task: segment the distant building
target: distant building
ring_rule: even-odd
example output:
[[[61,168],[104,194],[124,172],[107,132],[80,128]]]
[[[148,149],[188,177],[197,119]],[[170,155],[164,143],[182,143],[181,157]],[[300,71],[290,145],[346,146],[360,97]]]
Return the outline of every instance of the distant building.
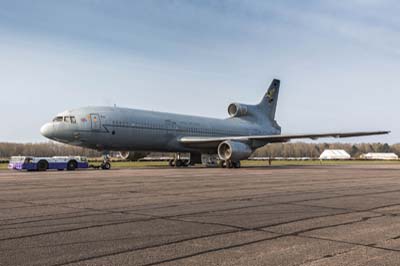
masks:
[[[344,150],[333,150],[327,149],[320,155],[319,159],[322,160],[347,160],[351,159],[351,156]]]
[[[362,159],[369,160],[397,160],[400,158],[394,153],[366,153],[368,154],[363,154],[359,157]]]

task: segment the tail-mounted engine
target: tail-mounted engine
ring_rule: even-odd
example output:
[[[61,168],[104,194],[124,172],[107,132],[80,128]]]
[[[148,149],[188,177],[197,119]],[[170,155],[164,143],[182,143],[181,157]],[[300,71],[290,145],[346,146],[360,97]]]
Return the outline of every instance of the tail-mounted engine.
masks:
[[[233,103],[228,106],[228,112],[231,117],[239,117],[244,116],[248,114],[248,106],[243,104],[237,103]]]

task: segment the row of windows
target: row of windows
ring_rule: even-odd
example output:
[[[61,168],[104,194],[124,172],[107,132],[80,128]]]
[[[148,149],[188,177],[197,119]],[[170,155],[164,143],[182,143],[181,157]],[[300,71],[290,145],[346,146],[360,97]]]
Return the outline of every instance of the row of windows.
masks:
[[[112,121],[113,126],[134,127],[140,127],[152,129],[172,130],[175,131],[187,132],[195,134],[218,135],[240,135],[241,132],[237,132],[233,131],[227,132],[227,131],[211,128],[212,129],[204,128],[182,127],[177,127],[176,123],[169,123],[168,125],[162,124],[158,124],[147,122],[139,122],[130,124],[129,122],[123,121],[117,121]],[[53,119],[53,122],[63,122],[75,124],[76,120],[75,116],[58,116]]]
[[[58,116],[53,119],[53,122],[63,122],[75,124],[76,123],[76,119],[75,116]]]
[[[204,128],[181,127],[177,127],[176,124],[172,124],[167,126],[165,125],[146,122],[128,123],[130,122],[120,121],[112,121],[112,124],[115,126],[130,127],[134,127],[152,129],[168,130],[186,132],[194,134],[213,135],[239,135],[242,133],[238,131],[227,131],[211,128],[212,129]]]
[[[122,121],[112,121],[113,126],[114,125],[116,125],[119,126],[117,125],[122,126],[127,126],[130,124],[128,122]]]
[[[155,129],[163,129],[166,127],[159,124],[157,124],[145,122],[130,123],[125,121],[112,121],[112,125],[114,126],[131,127],[139,127]]]

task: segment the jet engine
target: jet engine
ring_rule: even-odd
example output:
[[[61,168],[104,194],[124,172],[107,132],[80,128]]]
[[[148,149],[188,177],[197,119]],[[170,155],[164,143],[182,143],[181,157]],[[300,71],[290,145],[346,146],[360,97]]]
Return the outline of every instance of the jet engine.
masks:
[[[218,149],[218,154],[221,160],[228,160],[236,162],[241,160],[246,159],[251,155],[253,151],[252,150],[247,144],[241,142],[228,140],[219,144]]]
[[[231,117],[237,117],[244,116],[248,114],[248,106],[243,104],[235,103],[233,103],[228,106],[228,112]]]
[[[119,153],[119,157],[122,159],[127,160],[130,154],[130,152],[128,151],[120,151]]]
[[[119,157],[124,160],[132,161],[136,161],[147,156],[149,153],[140,152],[128,151],[120,151],[119,153]]]

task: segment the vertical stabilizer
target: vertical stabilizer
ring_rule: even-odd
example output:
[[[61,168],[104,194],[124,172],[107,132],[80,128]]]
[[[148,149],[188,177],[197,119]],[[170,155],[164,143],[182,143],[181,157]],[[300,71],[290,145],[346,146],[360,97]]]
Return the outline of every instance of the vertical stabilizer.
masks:
[[[280,80],[276,79],[274,79],[265,95],[261,101],[258,105],[258,106],[271,121],[275,121],[275,116],[278,99],[280,84]]]

